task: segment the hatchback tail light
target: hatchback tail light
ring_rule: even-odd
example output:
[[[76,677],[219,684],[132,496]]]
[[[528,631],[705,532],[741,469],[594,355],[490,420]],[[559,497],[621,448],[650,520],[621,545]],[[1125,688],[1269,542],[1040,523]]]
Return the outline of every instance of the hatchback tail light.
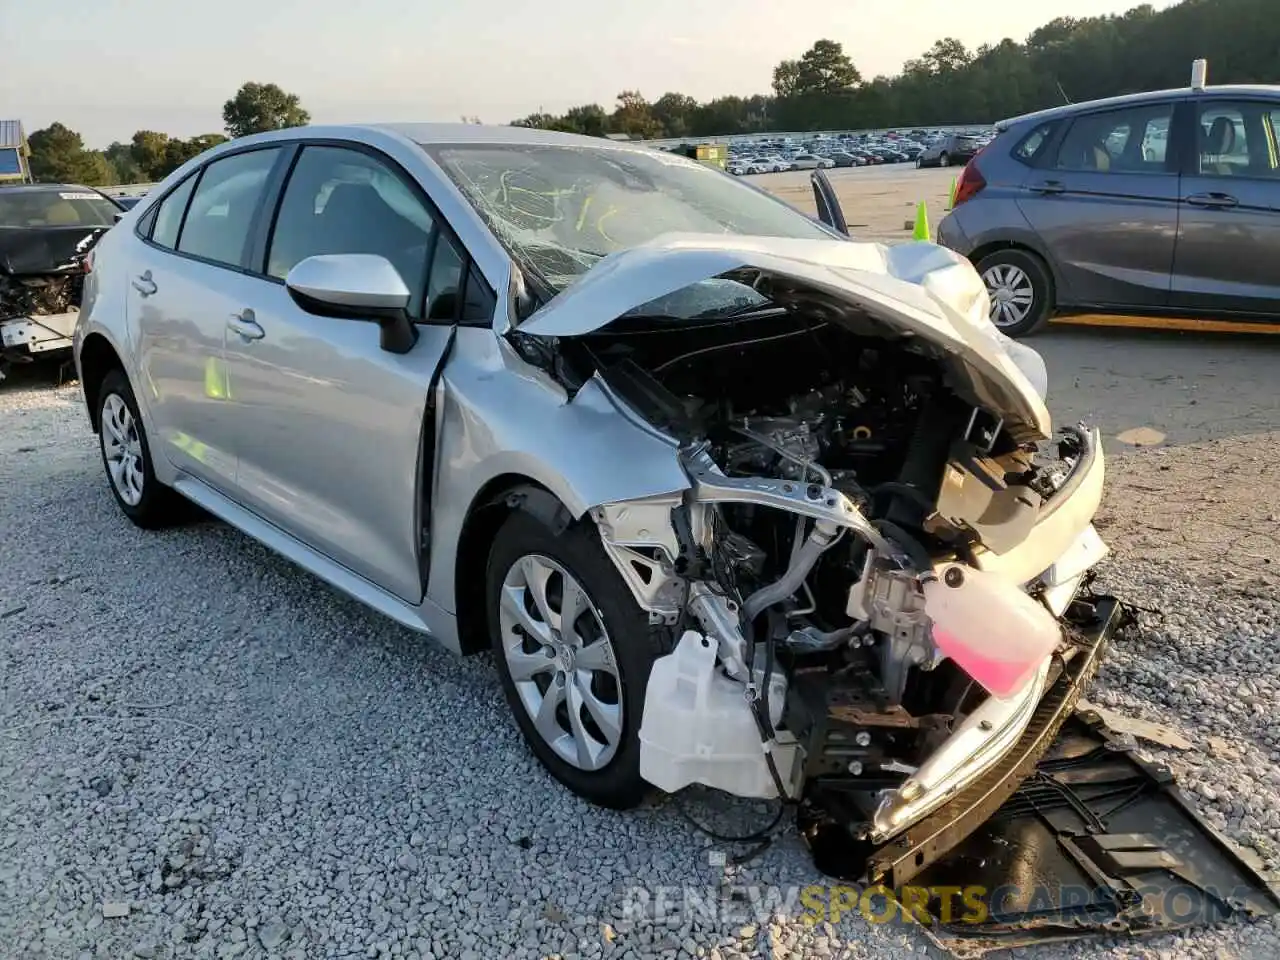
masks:
[[[87,274],[92,273],[95,253],[92,248],[84,257],[82,261],[82,267],[83,273]]]
[[[957,184],[953,204],[953,209],[975,196],[988,185],[977,166],[975,156],[964,168]]]

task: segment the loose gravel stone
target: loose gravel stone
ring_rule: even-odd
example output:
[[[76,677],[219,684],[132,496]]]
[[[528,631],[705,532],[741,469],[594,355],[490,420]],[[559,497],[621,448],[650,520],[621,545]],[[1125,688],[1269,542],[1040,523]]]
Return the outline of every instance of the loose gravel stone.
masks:
[[[211,521],[153,534],[125,522],[111,497],[76,387],[0,385],[0,876],[0,941],[24,959],[168,958],[545,957],[874,957],[924,955],[931,949],[918,931],[846,914],[836,923],[806,924],[798,890],[823,881],[791,829],[755,860],[736,866],[662,800],[624,814],[591,808],[548,779],[519,739],[487,657],[459,660],[343,597],[242,535]],[[1193,743],[1191,751],[1150,750],[1173,769],[1212,822],[1275,866],[1280,845],[1280,554],[1275,516],[1280,514],[1280,434],[1258,434],[1245,439],[1140,451],[1110,459],[1111,485],[1099,524],[1114,550],[1103,585],[1148,610],[1133,638],[1117,647],[1089,697],[1100,705],[1172,727]],[[1280,927],[1266,921],[1139,941],[1093,941],[1044,947],[1035,957],[1254,958],[1280,956]]]

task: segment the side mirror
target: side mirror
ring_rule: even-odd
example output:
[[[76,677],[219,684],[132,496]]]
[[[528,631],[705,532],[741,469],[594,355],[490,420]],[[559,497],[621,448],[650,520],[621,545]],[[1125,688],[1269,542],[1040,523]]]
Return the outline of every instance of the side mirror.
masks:
[[[315,256],[302,260],[290,270],[285,280],[290,295],[302,310],[321,316],[377,321],[381,330],[380,347],[387,351],[400,354],[407,353],[417,341],[417,329],[406,312],[412,294],[398,271],[385,257],[369,254],[339,254]]]
[[[128,211],[124,210],[120,210],[113,213],[113,219],[115,223],[118,223],[124,218]]]

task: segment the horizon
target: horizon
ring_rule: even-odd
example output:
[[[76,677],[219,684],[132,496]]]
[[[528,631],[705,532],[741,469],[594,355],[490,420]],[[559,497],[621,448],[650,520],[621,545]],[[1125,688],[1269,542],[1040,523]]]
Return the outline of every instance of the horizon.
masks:
[[[840,42],[865,79],[895,74],[943,37],[955,36],[970,50],[1008,38],[1022,44],[1033,31],[1056,18],[1119,14],[1140,5],[1129,0],[1028,0],[1011,12],[1003,2],[970,3],[961,18],[950,0],[903,0],[891,9],[867,5],[786,14],[764,0],[741,0],[731,8],[708,0],[657,0],[618,4],[609,23],[599,22],[599,7],[584,0],[551,0],[535,9],[504,0],[484,10],[411,8],[398,0],[365,0],[356,21],[337,0],[278,0],[266,14],[248,0],[223,0],[216,22],[194,25],[192,13],[155,0],[120,0],[109,9],[94,5],[73,13],[76,31],[66,31],[67,6],[29,10],[18,0],[0,0],[0,26],[6,36],[24,38],[6,51],[6,79],[0,82],[0,114],[21,121],[28,135],[57,121],[81,134],[88,149],[102,149],[145,128],[184,138],[223,131],[221,107],[245,81],[273,83],[299,96],[313,123],[433,121],[453,122],[474,115],[487,124],[505,124],[535,112],[562,113],[574,105],[598,103],[610,111],[620,90],[638,90],[651,102],[667,92],[685,93],[702,102],[721,96],[771,93],[772,70],[781,60],[798,58],[820,38]],[[41,70],[52,48],[64,63],[97,65],[90,86],[88,69]],[[724,31],[725,18],[760,25],[751,31]],[[240,36],[235,24],[254,22],[253,35]],[[405,37],[428,36],[416,52]],[[1157,10],[1173,6],[1175,0],[1154,0]]]

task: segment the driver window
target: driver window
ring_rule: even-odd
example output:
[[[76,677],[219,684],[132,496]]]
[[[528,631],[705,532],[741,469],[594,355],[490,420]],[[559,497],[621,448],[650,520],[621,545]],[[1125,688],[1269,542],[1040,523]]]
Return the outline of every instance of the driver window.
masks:
[[[394,265],[412,293],[409,309],[410,316],[421,317],[427,270],[427,259],[434,222],[427,208],[384,161],[360,151],[330,146],[305,146],[287,182],[268,251],[267,274],[282,280],[299,261],[315,255],[354,253],[382,255]]]

